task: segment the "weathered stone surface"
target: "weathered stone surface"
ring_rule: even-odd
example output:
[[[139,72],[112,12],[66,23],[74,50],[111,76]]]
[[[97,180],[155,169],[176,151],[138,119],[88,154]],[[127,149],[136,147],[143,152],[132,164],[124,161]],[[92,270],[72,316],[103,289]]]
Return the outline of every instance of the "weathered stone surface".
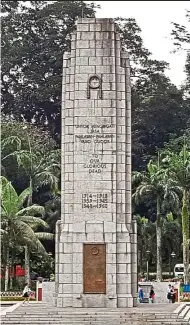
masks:
[[[131,112],[130,101],[129,64],[128,55],[121,54],[121,46],[120,39],[113,21],[109,19],[85,19],[78,20],[76,33],[72,35],[71,53],[64,54],[63,69],[62,104],[62,205],[61,220],[57,223],[56,240],[56,305],[63,307],[134,307],[137,288],[136,228],[131,216]],[[92,259],[94,253],[94,270],[96,267],[95,256],[99,253],[97,244],[106,246],[106,268],[100,266],[95,278],[93,278],[96,294],[84,293],[84,244],[92,244]],[[101,278],[106,278],[106,289],[104,294],[99,291]],[[105,277],[100,273],[105,271]]]

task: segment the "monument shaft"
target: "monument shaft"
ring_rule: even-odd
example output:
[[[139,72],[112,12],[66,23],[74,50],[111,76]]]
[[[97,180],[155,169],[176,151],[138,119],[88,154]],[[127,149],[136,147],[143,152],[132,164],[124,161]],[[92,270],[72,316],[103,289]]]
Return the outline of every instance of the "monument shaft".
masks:
[[[131,112],[130,71],[128,56],[126,52],[122,52],[120,38],[113,21],[108,19],[80,19],[77,25],[77,31],[72,36],[71,53],[65,53],[63,60],[62,111],[62,204],[61,221],[57,222],[56,239],[56,300],[57,306],[68,307],[133,307],[136,301],[137,277],[136,225],[131,216]]]

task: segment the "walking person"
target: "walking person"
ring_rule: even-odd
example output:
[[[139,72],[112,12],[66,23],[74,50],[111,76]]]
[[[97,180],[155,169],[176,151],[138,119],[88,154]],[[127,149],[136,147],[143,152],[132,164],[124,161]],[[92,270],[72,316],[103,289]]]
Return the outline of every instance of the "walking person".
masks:
[[[138,297],[141,304],[144,300],[144,293],[142,288],[139,284]]]
[[[168,285],[167,294],[167,298],[170,304],[171,300],[171,288],[172,290],[171,284]]]
[[[30,293],[31,291],[29,287],[28,283],[25,283],[25,286],[23,292],[23,297],[25,298],[23,302],[23,306],[25,304],[29,304],[30,297]]]
[[[149,297],[149,302],[152,303],[154,302],[155,295],[154,288],[152,285],[150,290]]]

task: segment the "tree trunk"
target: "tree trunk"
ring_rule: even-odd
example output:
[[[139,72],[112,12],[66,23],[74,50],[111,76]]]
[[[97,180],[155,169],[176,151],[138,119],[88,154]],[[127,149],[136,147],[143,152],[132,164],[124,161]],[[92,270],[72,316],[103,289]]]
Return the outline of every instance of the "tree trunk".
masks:
[[[157,212],[156,229],[157,247],[157,281],[161,281],[162,279],[162,246],[161,248],[162,242],[162,233],[161,216],[161,203],[159,198],[157,198]]]
[[[25,246],[25,282],[29,284],[30,282],[30,256],[28,248],[28,246]]]
[[[169,275],[171,278],[171,255],[169,250]]]
[[[31,206],[32,204],[32,194],[28,196],[27,203],[27,207]],[[32,180],[30,177],[29,187],[32,188],[33,191],[33,189],[32,184],[33,186]]]
[[[139,261],[140,265],[140,273],[144,272],[143,271],[143,253],[141,248],[140,251],[140,257]]]
[[[6,257],[5,272],[5,291],[9,290],[8,289],[9,275],[9,247],[7,247],[6,250]]]
[[[184,190],[183,193],[183,197],[182,216],[182,225],[183,243],[183,255],[184,273],[184,284],[189,284],[189,225],[189,219],[188,200],[188,194],[187,190]]]
[[[30,256],[28,246],[25,246],[25,282],[29,284],[30,282]],[[28,196],[27,204],[27,208],[28,207],[32,205],[32,194]],[[32,185],[33,185],[31,176],[30,179],[29,187],[33,189]]]
[[[12,290],[13,289],[13,285],[14,271],[14,253],[11,254],[11,258],[10,273],[9,277],[10,279],[10,289]]]

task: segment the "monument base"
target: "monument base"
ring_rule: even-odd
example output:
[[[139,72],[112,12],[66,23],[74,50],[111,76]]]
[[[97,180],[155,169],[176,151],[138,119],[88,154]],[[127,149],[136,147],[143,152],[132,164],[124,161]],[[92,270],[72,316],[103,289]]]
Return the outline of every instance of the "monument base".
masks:
[[[66,308],[71,307],[75,308],[77,307],[82,308],[86,307],[91,308],[124,308],[136,306],[137,294],[137,285],[132,276],[132,267],[131,260],[133,243],[130,241],[136,238],[135,233],[129,234],[126,227],[124,232],[120,233],[100,231],[96,233],[74,232],[69,232],[69,225],[64,224],[59,220],[57,224],[56,239],[56,293],[55,306]],[[107,223],[102,221],[102,228],[107,229]],[[89,221],[84,224],[87,229],[89,225],[93,226]],[[104,251],[105,246],[105,258],[101,251]],[[96,293],[96,290],[101,291],[105,293]],[[85,293],[88,291],[95,291],[92,293]],[[105,239],[110,239],[106,243]],[[92,239],[97,241],[92,243]],[[136,272],[133,276],[137,277]],[[75,228],[80,228],[79,225]]]
[[[81,295],[81,297],[75,296],[77,297],[70,298],[68,299],[63,296],[57,298],[56,307],[69,308],[69,307],[74,308],[127,308],[136,307],[136,302],[135,304],[132,297],[125,297],[120,298],[116,296],[116,297],[109,298],[107,295],[100,295],[96,294],[98,295]]]

